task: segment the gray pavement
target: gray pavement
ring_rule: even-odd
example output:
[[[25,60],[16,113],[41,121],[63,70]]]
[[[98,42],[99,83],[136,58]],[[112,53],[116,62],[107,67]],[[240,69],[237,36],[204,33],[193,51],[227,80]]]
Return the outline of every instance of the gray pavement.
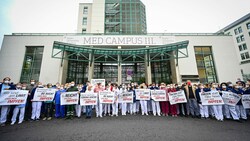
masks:
[[[54,119],[50,121],[43,121],[25,122],[21,125],[16,124],[12,126],[8,125],[4,127],[0,127],[0,140],[3,141],[69,141],[95,140],[112,141],[114,140],[119,141],[164,141],[162,140],[172,141],[188,140],[199,141],[250,141],[250,121],[242,123],[240,123],[233,121],[228,121],[220,122],[212,119],[208,120],[203,119],[180,117],[155,117],[151,115],[147,116],[137,115],[126,115],[128,116],[109,117],[85,119],[85,117],[75,118],[72,120],[58,119]]]

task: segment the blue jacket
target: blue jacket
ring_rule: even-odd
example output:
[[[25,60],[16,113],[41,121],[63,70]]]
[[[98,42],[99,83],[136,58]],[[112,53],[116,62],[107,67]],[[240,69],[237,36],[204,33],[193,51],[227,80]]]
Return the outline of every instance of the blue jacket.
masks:
[[[248,88],[248,89],[244,91],[244,94],[250,94],[250,88]]]
[[[60,90],[56,91],[55,96],[55,104],[60,104],[60,96],[62,92],[66,92],[66,90],[64,89],[62,90]]]
[[[230,90],[234,93],[243,95],[243,93],[244,93],[242,89],[237,89],[239,90],[234,89]],[[238,105],[242,105],[242,101],[241,100],[236,104]]]
[[[85,93],[85,92],[87,89],[87,85],[85,85],[81,88],[83,89],[79,92]]]
[[[201,99],[199,94],[201,91],[201,89],[199,88],[195,90],[196,100],[197,98],[197,103],[200,103],[201,105]],[[211,89],[205,88],[203,88],[204,93],[205,92],[207,92]]]
[[[16,87],[13,85],[9,84],[10,87],[9,90],[16,90]],[[0,84],[0,94],[2,90],[2,86],[5,84]]]

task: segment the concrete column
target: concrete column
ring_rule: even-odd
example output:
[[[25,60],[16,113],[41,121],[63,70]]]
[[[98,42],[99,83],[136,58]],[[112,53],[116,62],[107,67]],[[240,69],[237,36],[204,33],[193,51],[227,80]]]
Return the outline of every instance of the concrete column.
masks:
[[[90,53],[89,56],[89,60],[93,60],[92,61],[92,64],[91,61],[89,61],[88,68],[88,81],[92,81],[90,80],[93,79],[94,67],[94,60],[95,62],[94,58],[94,54]]]
[[[182,84],[181,83],[179,71],[179,67],[177,65],[176,59],[171,59],[170,62],[171,71],[172,77],[171,75],[172,81],[172,83]],[[174,55],[174,51],[173,51],[169,54]]]
[[[147,52],[145,55],[145,76],[146,82],[147,84],[151,84],[152,83],[151,68],[151,63],[147,60],[149,59],[150,61],[150,56],[148,56]],[[146,46],[147,49],[149,46]]]
[[[66,83],[68,68],[68,60],[64,59],[60,61],[62,62],[61,63],[59,69],[59,75],[58,78],[59,76],[58,81],[59,83],[64,84]],[[65,50],[64,54],[64,57],[67,56],[67,52]]]
[[[118,55],[118,84],[119,86],[122,82],[122,66],[120,62],[121,60],[121,55]],[[121,46],[118,46],[118,49],[121,49]]]

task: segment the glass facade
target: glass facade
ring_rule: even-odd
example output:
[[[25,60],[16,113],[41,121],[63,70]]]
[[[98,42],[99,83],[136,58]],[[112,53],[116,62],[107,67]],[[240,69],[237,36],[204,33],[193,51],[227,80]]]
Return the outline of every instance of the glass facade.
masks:
[[[168,84],[172,83],[171,74],[171,72],[170,61],[162,61],[160,62],[152,62],[151,64],[151,68],[152,82],[158,83],[165,82],[167,84]]]
[[[138,82],[139,84],[143,82],[145,82],[145,64],[143,63],[132,63],[130,64],[122,64],[122,82],[125,83],[134,82]]]
[[[93,78],[96,79],[105,79],[107,83],[108,82],[117,82],[118,80],[118,68],[117,64],[103,63],[95,63],[94,66],[94,71]]]
[[[145,6],[140,0],[106,0],[105,3],[105,33],[110,34],[143,34],[147,33],[146,17]]]
[[[31,79],[33,79],[37,81],[39,81],[40,72],[42,60],[44,47],[38,46],[27,46],[26,49],[26,51],[23,63],[22,71],[21,75],[20,82],[24,83],[29,83]]]
[[[88,79],[88,63],[75,60],[68,60],[68,68],[66,82],[76,81],[75,82],[75,83],[80,84],[81,84],[85,83]],[[73,55],[68,58],[70,59],[75,59],[80,57],[82,56]],[[84,59],[86,58],[82,58],[80,59]]]
[[[217,82],[217,78],[215,70],[214,62],[212,52],[212,48],[210,47],[194,47],[195,51],[195,54],[198,71],[199,77],[200,82],[203,83]]]

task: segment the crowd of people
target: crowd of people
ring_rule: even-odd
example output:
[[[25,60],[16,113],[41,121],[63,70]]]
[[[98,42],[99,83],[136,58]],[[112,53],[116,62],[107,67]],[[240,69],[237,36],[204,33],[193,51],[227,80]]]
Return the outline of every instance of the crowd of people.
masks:
[[[35,80],[31,80],[29,84],[23,83],[12,84],[10,77],[5,77],[0,85],[0,97],[3,90],[28,90],[29,92],[26,104],[9,106],[10,105],[4,105],[0,106],[1,110],[1,119],[0,117],[1,126],[5,126],[7,121],[12,125],[14,125],[18,119],[18,124],[20,124],[24,121],[29,121],[50,120],[53,118],[59,118],[72,119],[76,117],[80,118],[82,115],[86,115],[86,119],[90,119],[94,115],[93,110],[95,111],[95,116],[101,118],[104,116],[118,116],[120,113],[123,117],[128,114],[134,115],[139,114],[143,115],[164,116],[169,116],[176,117],[180,116],[204,119],[215,119],[219,121],[228,120],[233,120],[239,122],[247,121],[247,118],[250,114],[249,110],[243,107],[241,100],[235,106],[225,105],[210,105],[212,106],[203,105],[199,94],[200,92],[217,91],[221,94],[224,91],[230,91],[239,95],[250,94],[250,81],[245,82],[239,81],[233,84],[232,82],[227,82],[219,84],[215,83],[205,84],[192,84],[190,80],[181,85],[175,84],[167,84],[163,83],[157,84],[153,83],[148,85],[144,83],[140,84],[134,83],[117,85],[117,84],[109,82],[106,86],[101,85],[101,83],[97,83],[94,87],[90,82],[86,82],[86,84],[78,84],[76,85],[74,81],[64,84],[65,85],[57,83],[53,86],[51,83],[44,85],[40,82],[36,82]],[[73,92],[78,91],[79,93],[97,93],[104,90],[114,92],[115,98],[114,103],[110,104],[103,104],[98,101],[98,105],[82,106],[79,103],[75,105],[61,105],[60,100],[60,94],[64,92]],[[159,102],[152,100],[138,100],[137,101],[135,91],[137,89],[166,90],[167,100]],[[56,89],[54,100],[42,102],[33,100],[34,95],[37,88],[47,88]],[[171,105],[168,98],[168,93],[173,92],[180,91],[183,90],[187,99],[187,103],[180,103]],[[133,103],[119,103],[118,100],[119,94],[124,92],[133,92]]]

